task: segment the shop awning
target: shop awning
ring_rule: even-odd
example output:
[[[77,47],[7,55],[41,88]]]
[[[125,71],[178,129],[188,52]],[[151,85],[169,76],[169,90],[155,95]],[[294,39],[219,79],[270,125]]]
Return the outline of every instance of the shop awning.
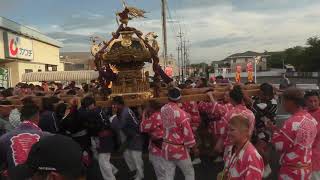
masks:
[[[93,80],[98,78],[99,76],[99,72],[90,70],[92,71],[87,70],[89,71],[65,71],[45,72],[40,72],[24,73],[22,76],[22,82],[29,82],[48,81],[80,81]]]

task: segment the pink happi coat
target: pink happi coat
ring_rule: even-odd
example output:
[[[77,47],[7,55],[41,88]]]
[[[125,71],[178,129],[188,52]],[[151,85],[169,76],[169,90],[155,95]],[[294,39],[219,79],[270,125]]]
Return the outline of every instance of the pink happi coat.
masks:
[[[309,180],[311,175],[312,165],[312,145],[314,141],[317,134],[317,122],[310,114],[303,110],[301,110],[294,114],[287,120],[285,122],[283,126],[280,130],[275,130],[272,138],[272,142],[275,146],[277,151],[281,153],[280,162],[281,166],[279,174],[279,180]]]
[[[163,157],[167,160],[183,160],[189,158],[188,149],[193,147],[196,143],[194,136],[193,131],[190,125],[190,115],[184,111],[175,103],[171,102],[165,105],[161,109],[161,117],[163,121],[164,135],[164,140],[162,145],[162,149]]]
[[[227,136],[227,129],[229,125],[229,123],[232,117],[240,115],[245,117],[249,120],[250,124],[249,130],[251,135],[254,130],[255,124],[255,117],[252,111],[248,109],[245,105],[240,104],[235,106],[234,107],[234,108],[227,112],[222,118],[223,123],[224,123],[222,128],[221,129],[221,133],[224,138],[228,137]]]
[[[218,136],[222,134],[222,131],[225,123],[222,121],[221,121],[223,116],[229,111],[233,109],[233,105],[230,103],[223,104],[216,102],[201,102],[198,104],[198,108],[200,112],[205,113],[207,114],[210,121],[209,123],[209,127],[213,135]]]
[[[232,152],[234,146],[231,145],[226,147],[225,150],[224,155],[225,169],[227,169],[230,176],[230,180],[261,180],[263,175],[264,165],[263,159],[252,144],[249,141],[248,143],[244,148],[240,150],[238,154],[234,152]]]
[[[150,153],[156,156],[162,156],[162,152],[161,148],[160,148],[153,143],[153,140],[158,140],[163,138],[163,133],[164,135],[162,121],[160,112],[154,112],[149,118],[143,119],[142,120],[140,124],[140,131],[146,133],[147,133],[150,135],[149,148],[149,153]]]
[[[312,151],[312,171],[320,171],[320,108],[316,109],[318,110],[313,111],[309,111],[310,114],[314,117],[318,124],[317,125],[317,135],[313,144]]]
[[[190,124],[192,128],[193,132],[195,132],[198,128],[200,124],[201,121],[200,114],[199,112],[197,103],[194,101],[190,101],[188,102],[178,103],[178,106],[183,110],[190,115]]]

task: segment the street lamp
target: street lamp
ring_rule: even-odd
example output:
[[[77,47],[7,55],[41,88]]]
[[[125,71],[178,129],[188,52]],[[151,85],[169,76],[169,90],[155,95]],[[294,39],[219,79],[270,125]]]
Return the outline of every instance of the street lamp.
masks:
[[[257,83],[257,63],[258,65],[261,60],[261,56],[256,56],[254,59],[254,71],[255,79],[255,83]]]

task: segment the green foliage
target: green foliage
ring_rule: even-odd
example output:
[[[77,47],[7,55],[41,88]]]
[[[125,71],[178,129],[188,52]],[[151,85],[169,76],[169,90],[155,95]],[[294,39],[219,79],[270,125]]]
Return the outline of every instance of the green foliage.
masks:
[[[305,49],[304,53],[305,63],[304,62],[301,64],[305,64],[305,69],[305,70],[314,71],[312,72],[320,71],[320,39],[317,37],[312,37],[308,39],[307,42],[308,47]]]
[[[271,53],[271,57],[268,60],[268,66],[272,68],[282,68],[283,63],[283,59],[285,64],[289,64],[294,65],[297,71],[314,72],[320,71],[320,39],[317,37],[312,37],[307,40],[307,46],[305,47],[298,46],[286,49],[285,51],[281,52],[277,52]]]
[[[275,53],[271,53],[271,55],[268,59],[267,64],[268,67],[275,68],[282,68],[283,66],[283,61],[285,57],[284,58],[284,53],[282,52],[273,52]]]

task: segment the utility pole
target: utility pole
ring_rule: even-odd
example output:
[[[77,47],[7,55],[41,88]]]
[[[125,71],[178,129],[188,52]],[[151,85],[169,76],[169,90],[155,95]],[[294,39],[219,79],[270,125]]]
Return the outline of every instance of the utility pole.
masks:
[[[186,40],[184,40],[183,45],[184,54],[182,55],[184,56],[183,59],[183,67],[184,75],[187,76],[186,72],[187,58],[187,51],[186,44]]]
[[[183,50],[184,50],[183,46],[183,42],[182,39],[183,35],[181,31],[181,26],[180,29],[179,33],[178,38],[180,38],[180,49],[179,47],[180,51],[180,62],[179,73],[181,70],[182,80],[181,82],[184,82],[184,73],[183,69],[184,65],[184,55]]]
[[[181,68],[180,64],[181,60],[180,62],[180,47],[179,45],[177,49],[178,53],[178,59],[177,57],[178,61],[178,77],[179,83],[181,80],[181,75],[180,66]]]
[[[163,43],[163,51],[164,65],[166,68],[167,62],[167,35],[166,18],[166,9],[167,7],[166,0],[161,0],[162,10],[162,27]]]
[[[188,78],[190,76],[189,72],[190,64],[190,58],[189,60],[190,54],[190,46],[189,45],[190,41],[188,40],[189,41],[185,41],[187,42],[186,49],[186,63],[185,67],[186,75],[188,75]]]

